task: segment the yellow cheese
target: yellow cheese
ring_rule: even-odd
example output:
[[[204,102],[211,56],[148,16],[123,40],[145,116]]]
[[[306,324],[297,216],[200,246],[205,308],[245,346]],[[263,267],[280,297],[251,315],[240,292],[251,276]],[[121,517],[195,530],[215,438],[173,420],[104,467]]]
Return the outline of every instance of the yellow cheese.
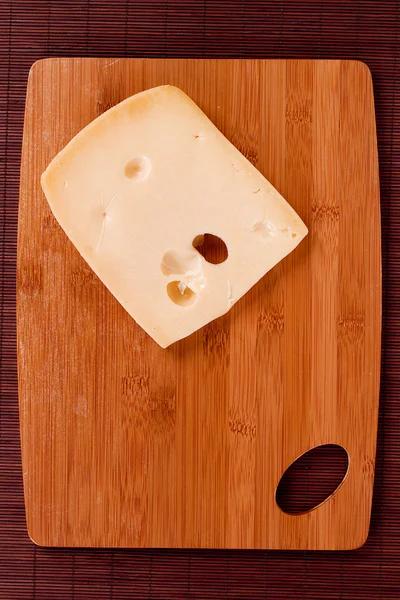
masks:
[[[79,252],[102,281],[129,313],[162,348],[189,335],[214,319],[222,315],[269,270],[297,246],[308,230],[293,209],[263,176],[219,131],[192,100],[176,87],[161,86],[130,97],[106,112],[87,126],[56,156],[41,177],[42,187],[55,217]],[[218,236],[227,246],[228,258],[220,264],[211,264],[201,255],[199,245],[206,233]]]

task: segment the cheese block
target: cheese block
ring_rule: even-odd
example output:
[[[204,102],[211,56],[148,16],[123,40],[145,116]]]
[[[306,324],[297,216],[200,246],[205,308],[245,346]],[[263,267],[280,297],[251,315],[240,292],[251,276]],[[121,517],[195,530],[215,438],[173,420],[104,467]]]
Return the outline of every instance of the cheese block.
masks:
[[[132,96],[106,112],[87,126],[55,157],[42,176],[41,184],[54,216],[79,252],[101,280],[135,320],[160,346],[165,347],[189,335],[224,313],[277,263],[295,248],[307,233],[307,228],[292,208],[267,180],[221,133],[190,98],[174,86],[161,86]],[[227,247],[227,258],[219,264],[212,264],[202,255],[201,246],[206,234],[217,236]]]

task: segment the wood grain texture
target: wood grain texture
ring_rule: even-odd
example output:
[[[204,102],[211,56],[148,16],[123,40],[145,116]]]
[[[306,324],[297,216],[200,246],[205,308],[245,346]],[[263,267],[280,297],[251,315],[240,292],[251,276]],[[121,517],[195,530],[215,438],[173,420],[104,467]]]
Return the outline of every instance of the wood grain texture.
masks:
[[[50,59],[34,64],[29,78],[22,157],[18,255],[18,342],[21,430],[25,495],[29,533],[36,544],[52,546],[169,547],[347,549],[361,546],[368,533],[373,484],[379,387],[381,295],[379,186],[372,84],[368,69],[358,61],[105,59]],[[268,274],[225,316],[164,351],[141,330],[95,276],[56,223],[40,189],[39,176],[53,157],[80,129],[112,105],[141,90],[168,82],[182,88],[226,135],[284,195],[309,227],[309,237],[288,257]],[[316,510],[294,517],[279,510],[274,495],[281,476],[297,457],[319,444],[341,444],[351,457],[348,474],[338,491]]]

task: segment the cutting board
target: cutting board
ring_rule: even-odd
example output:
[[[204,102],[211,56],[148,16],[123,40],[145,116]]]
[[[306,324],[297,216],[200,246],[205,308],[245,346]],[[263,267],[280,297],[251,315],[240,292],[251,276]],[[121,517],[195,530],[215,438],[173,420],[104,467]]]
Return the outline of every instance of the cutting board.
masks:
[[[368,533],[374,474],[379,389],[381,294],[380,215],[377,150],[372,84],[368,67],[356,61],[108,59],[61,59],[35,62],[29,75],[22,158],[18,249],[18,358],[23,472],[28,530],[33,541],[44,546],[348,549],[362,546]],[[227,315],[219,319],[163,351],[130,317],[88,267],[53,218],[39,185],[40,175],[57,152],[91,120],[130,95],[160,84],[173,84],[183,89],[221,130],[282,193],[309,227],[309,235],[298,248],[260,281]],[[347,474],[335,493],[315,509],[293,517],[280,509],[274,496],[283,473],[303,453],[322,444],[340,444],[350,456]]]

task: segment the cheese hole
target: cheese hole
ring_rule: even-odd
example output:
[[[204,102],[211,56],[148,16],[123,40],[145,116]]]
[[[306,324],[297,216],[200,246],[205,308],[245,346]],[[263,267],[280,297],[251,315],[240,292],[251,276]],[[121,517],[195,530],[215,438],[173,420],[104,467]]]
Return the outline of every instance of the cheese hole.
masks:
[[[204,258],[208,262],[212,264],[220,264],[226,261],[228,257],[228,250],[224,241],[219,237],[209,233],[205,233],[196,236],[193,240],[192,245]]]
[[[144,180],[148,175],[150,171],[150,164],[149,160],[145,157],[141,156],[142,157],[136,157],[127,163],[125,167],[125,176],[130,179],[137,181]]]
[[[167,292],[170,299],[176,304],[182,306],[190,306],[195,301],[196,297],[196,293],[187,286],[184,282],[180,281],[173,281],[168,283],[167,288]]]

